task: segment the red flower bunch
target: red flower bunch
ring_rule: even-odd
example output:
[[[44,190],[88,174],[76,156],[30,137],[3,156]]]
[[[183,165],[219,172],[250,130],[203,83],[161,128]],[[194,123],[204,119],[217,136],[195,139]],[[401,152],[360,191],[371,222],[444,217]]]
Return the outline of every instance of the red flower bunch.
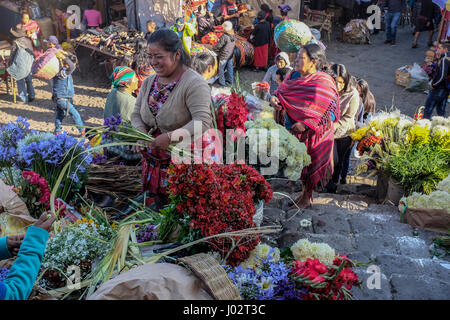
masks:
[[[364,151],[367,151],[369,147],[376,143],[380,143],[382,139],[381,137],[374,136],[370,136],[362,139],[357,146],[357,150],[359,151],[359,155],[363,156]]]
[[[32,185],[37,185],[39,189],[41,196],[39,199],[39,203],[45,204],[49,203],[50,199],[50,191],[47,180],[36,173],[31,171],[23,171],[22,173],[22,177],[29,180]]]
[[[187,214],[191,217],[190,228],[199,230],[202,236],[209,236],[221,233],[241,230],[254,227],[253,216],[255,212],[254,201],[261,200],[268,202],[272,199],[273,193],[267,181],[253,168],[247,165],[239,165],[235,164],[227,165],[212,164],[208,165],[201,164],[191,165],[182,164],[171,167],[168,172],[169,192],[172,196],[179,196],[184,201],[177,205],[178,214]],[[236,266],[240,262],[248,258],[250,251],[254,249],[260,240],[256,235],[242,238],[237,237],[234,240],[237,245],[232,252],[229,252],[233,244],[230,238],[217,238],[210,241],[212,248],[224,255],[228,254],[227,265]]]
[[[357,276],[351,268],[353,265],[349,259],[345,256],[336,256],[331,267],[321,263],[318,259],[308,259],[305,261],[295,261],[292,270],[292,274],[295,280],[307,288],[307,293],[303,294],[301,298],[305,300],[338,300],[351,299],[352,295],[350,291],[353,286],[358,286],[360,283]]]
[[[47,180],[36,173],[31,171],[22,171],[22,177],[28,181],[32,186],[37,186],[39,191],[40,197],[38,201],[46,210],[50,210],[50,200],[51,194],[49,186]],[[32,200],[36,194],[28,194],[34,191],[28,192],[24,190],[27,187],[22,187],[23,191],[21,195],[24,199],[27,204],[28,209],[32,211],[35,204]],[[55,210],[60,212],[58,213],[63,216],[65,215],[66,205],[61,201],[55,198]],[[38,208],[36,213],[36,217],[39,217],[42,212],[42,210]],[[30,202],[28,198],[31,198],[31,203]]]
[[[247,103],[245,102],[245,98],[237,93],[233,92],[228,98],[227,102],[222,104],[218,107],[217,114],[217,125],[223,136],[225,137],[226,129],[241,129],[245,134],[245,123],[248,119],[247,118],[248,114]],[[225,109],[225,104],[226,106],[226,112]]]

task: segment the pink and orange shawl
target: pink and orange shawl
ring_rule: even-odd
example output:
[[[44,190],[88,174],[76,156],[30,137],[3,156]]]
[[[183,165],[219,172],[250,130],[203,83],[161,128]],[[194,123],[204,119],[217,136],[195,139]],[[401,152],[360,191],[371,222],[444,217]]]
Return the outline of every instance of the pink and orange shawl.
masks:
[[[323,72],[317,72],[313,74],[293,80],[287,79],[281,84],[275,94],[279,99],[283,108],[291,119],[293,123],[300,122],[306,125],[308,129],[302,133],[295,132],[294,134],[301,142],[305,143],[309,155],[310,155],[312,163],[303,169],[301,180],[305,183],[307,190],[313,190],[316,185],[320,182],[322,186],[325,186],[332,174],[333,170],[332,160],[334,137],[334,127],[331,118],[331,112],[335,115],[334,121],[338,121],[340,112],[339,103],[339,96],[335,81],[331,76]]]

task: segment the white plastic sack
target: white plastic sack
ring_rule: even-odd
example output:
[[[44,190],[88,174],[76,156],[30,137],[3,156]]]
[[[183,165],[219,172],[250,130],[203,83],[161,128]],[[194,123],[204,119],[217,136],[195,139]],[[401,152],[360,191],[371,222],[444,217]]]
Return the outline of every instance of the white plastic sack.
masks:
[[[428,80],[428,76],[426,72],[416,63],[415,62],[413,66],[409,71],[410,74],[412,78],[423,80],[422,79]]]

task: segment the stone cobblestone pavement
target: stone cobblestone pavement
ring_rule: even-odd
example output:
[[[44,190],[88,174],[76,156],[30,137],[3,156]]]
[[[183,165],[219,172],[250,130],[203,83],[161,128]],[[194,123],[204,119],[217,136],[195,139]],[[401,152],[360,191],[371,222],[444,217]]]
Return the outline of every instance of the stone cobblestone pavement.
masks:
[[[265,241],[280,248],[291,245],[299,239],[304,238],[314,242],[325,242],[335,249],[337,253],[341,253],[358,262],[371,264],[355,268],[355,271],[363,282],[362,288],[352,289],[356,300],[401,300],[408,299],[421,300],[450,299],[450,258],[446,256],[442,258],[432,257],[430,249],[433,239],[441,234],[434,232],[412,228],[411,226],[400,222],[400,213],[396,206],[376,204],[373,198],[359,194],[346,194],[346,189],[358,187],[354,185],[339,186],[338,194],[314,194],[314,205],[310,208],[299,211],[295,209],[289,210],[290,199],[275,194],[273,200],[265,207],[263,225],[280,225],[284,228],[277,238],[264,237]],[[272,188],[276,191],[288,194],[294,199],[299,193],[299,186],[291,187],[283,180],[271,180]],[[299,224],[303,218],[312,221],[311,227],[303,228]],[[379,272],[380,285],[377,289],[374,274],[377,268]],[[366,193],[371,193],[370,187],[366,186]]]

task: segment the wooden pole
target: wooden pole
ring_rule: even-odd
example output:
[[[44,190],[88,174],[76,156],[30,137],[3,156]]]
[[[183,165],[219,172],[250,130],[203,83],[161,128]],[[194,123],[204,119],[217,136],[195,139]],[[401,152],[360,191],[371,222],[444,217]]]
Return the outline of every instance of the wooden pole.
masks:
[[[441,20],[441,22],[440,27],[438,35],[438,42],[442,41],[441,40],[442,35],[443,27],[444,26],[447,14],[447,11],[445,7],[444,10]]]

